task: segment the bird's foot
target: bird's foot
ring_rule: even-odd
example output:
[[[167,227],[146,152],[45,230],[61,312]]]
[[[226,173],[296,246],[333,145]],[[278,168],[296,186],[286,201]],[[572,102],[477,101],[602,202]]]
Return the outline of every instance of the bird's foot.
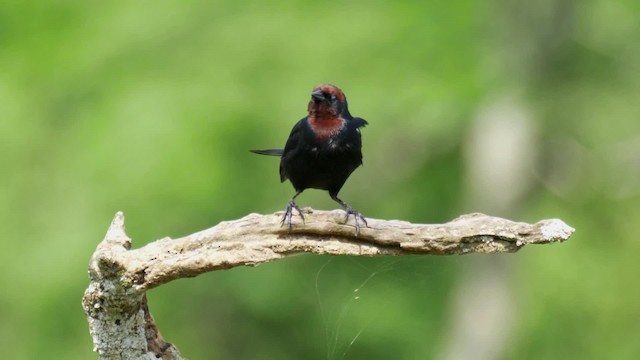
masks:
[[[356,236],[359,236],[360,232],[360,221],[362,221],[363,222],[365,227],[368,227],[368,224],[364,216],[360,213],[356,211],[352,208],[348,206],[345,209],[346,212],[345,223],[348,222],[349,216],[352,215],[354,216],[356,231]]]
[[[294,208],[297,211],[301,218],[304,224],[305,221],[304,216],[302,211],[293,200],[290,200],[287,206],[283,216],[281,220],[281,226],[283,226],[286,222],[288,226],[288,230],[290,234],[292,226],[291,223],[293,213]]]

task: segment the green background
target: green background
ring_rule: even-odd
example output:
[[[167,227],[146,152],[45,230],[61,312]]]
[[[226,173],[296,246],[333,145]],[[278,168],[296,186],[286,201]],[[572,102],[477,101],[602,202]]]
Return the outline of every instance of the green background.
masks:
[[[80,300],[88,282],[86,264],[117,210],[124,211],[134,248],[164,236],[179,237],[252,212],[271,213],[283,209],[293,190],[289,183],[279,184],[277,159],[250,154],[247,149],[283,146],[292,125],[304,115],[312,87],[323,82],[335,83],[347,93],[352,114],[370,121],[363,131],[364,166],[353,173],[340,196],[367,217],[443,223],[467,212],[480,211],[529,222],[558,216],[577,229],[570,242],[549,246],[531,246],[518,253],[500,256],[349,258],[302,255],[253,268],[239,268],[172,282],[148,293],[151,310],[165,338],[191,359],[445,359],[450,349],[473,346],[454,332],[456,319],[466,309],[481,317],[471,322],[500,342],[490,359],[634,359],[640,357],[640,243],[640,3],[636,1],[350,1],[316,2],[272,1],[3,2],[0,7],[0,215],[1,230],[0,354],[3,359],[95,359]],[[483,127],[481,117],[503,104],[524,114],[527,141],[514,143],[530,154],[524,168],[472,170],[479,149],[500,149],[505,137],[484,138],[475,149],[470,142]],[[471,296],[464,284],[486,268],[508,295],[507,317],[483,317],[485,302],[497,293],[483,286]],[[302,206],[333,210],[336,206],[323,191],[307,191],[297,202]],[[509,187],[482,182],[479,174],[518,177]],[[491,201],[518,187],[505,206]]]

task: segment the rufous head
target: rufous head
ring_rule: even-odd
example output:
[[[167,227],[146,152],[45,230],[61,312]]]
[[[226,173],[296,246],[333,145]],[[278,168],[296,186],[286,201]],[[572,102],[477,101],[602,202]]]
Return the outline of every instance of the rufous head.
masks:
[[[309,115],[321,118],[333,116],[338,116],[347,110],[347,105],[346,98],[342,90],[335,86],[330,84],[321,84],[313,88],[311,95],[311,99],[308,106]]]

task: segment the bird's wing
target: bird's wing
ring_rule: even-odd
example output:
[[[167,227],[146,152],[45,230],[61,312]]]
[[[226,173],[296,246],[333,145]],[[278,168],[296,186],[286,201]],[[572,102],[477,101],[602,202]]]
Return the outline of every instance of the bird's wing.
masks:
[[[305,117],[298,122],[293,128],[290,134],[286,143],[282,154],[283,160],[281,160],[280,173],[281,183],[288,179],[288,175],[286,171],[282,165],[284,158],[292,156],[299,150],[300,139],[302,138],[303,134],[303,128],[305,125],[307,118]]]
[[[368,123],[367,121],[363,119],[358,117],[354,117],[351,121],[352,121],[356,128],[365,127]]]

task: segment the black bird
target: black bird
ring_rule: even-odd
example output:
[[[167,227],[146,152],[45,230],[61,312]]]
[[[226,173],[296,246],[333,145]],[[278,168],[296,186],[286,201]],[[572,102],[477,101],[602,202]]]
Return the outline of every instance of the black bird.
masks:
[[[283,149],[250,150],[258,154],[280,156],[280,181],[290,180],[296,192],[289,201],[281,221],[282,226],[286,220],[290,231],[293,209],[297,210],[304,223],[304,217],[301,210],[294,201],[307,188],[326,190],[334,201],[340,204],[346,212],[346,222],[351,214],[355,218],[356,236],[360,231],[360,220],[367,226],[366,218],[336,196],[351,173],[362,164],[361,141],[360,128],[368,124],[366,120],[352,116],[349,112],[346,97],[338,87],[327,84],[320,84],[313,89],[308,107],[308,116],[300,120],[293,128]]]

